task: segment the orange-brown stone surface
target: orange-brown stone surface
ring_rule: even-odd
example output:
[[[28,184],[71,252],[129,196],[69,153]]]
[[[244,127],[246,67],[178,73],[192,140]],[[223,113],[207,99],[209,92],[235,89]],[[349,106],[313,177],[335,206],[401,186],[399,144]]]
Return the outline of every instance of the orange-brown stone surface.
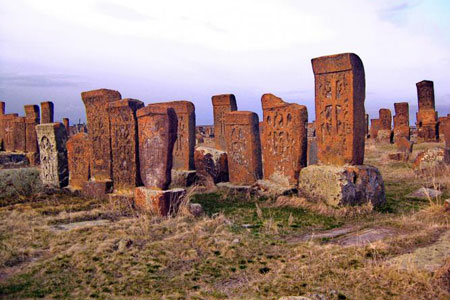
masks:
[[[89,138],[87,134],[82,132],[74,135],[68,139],[66,146],[67,148],[68,163],[69,173],[69,184],[72,189],[82,189],[84,182],[88,181],[90,176],[90,157]]]
[[[41,120],[40,118],[41,124],[49,123],[53,123],[54,121],[54,106],[53,102],[47,101],[45,102],[41,102]]]
[[[364,127],[365,111],[364,107],[365,93],[365,77],[364,68],[361,60],[357,55],[350,53],[341,54],[321,57],[312,59],[312,64],[315,80],[315,96],[316,128],[318,151],[318,159],[320,163],[340,165],[346,164],[359,165],[363,164],[364,156]]]
[[[139,154],[141,179],[145,187],[156,189],[167,189],[171,181],[171,174],[173,153],[173,149],[177,134],[177,126],[178,122],[176,114],[174,110],[164,106],[150,105],[137,110],[138,126]]]
[[[177,212],[180,204],[186,192],[185,190],[180,188],[176,189],[164,190],[156,190],[144,187],[137,187],[134,194],[134,198],[135,207],[148,213],[155,215],[166,216],[171,215],[175,215]]]
[[[36,129],[36,125],[38,125],[40,121],[40,110],[38,105],[25,105],[24,108],[26,116],[26,152],[31,153],[38,153],[38,149]]]
[[[111,179],[111,170],[112,163],[111,146],[110,123],[109,117],[107,110],[108,104],[121,99],[121,94],[117,91],[105,89],[100,89],[81,93],[81,96],[86,109],[87,121],[90,143],[90,147],[92,151],[91,162],[91,176],[96,180],[104,180]]]
[[[6,108],[5,102],[1,101],[0,102],[0,116],[4,115],[5,113],[5,106]]]
[[[213,110],[214,118],[214,131],[215,147],[220,150],[226,151],[227,145],[226,147],[225,128],[225,124],[224,120],[225,114],[229,112],[236,111],[237,107],[235,96],[232,94],[225,94],[221,95],[216,95],[212,97]]]
[[[109,103],[108,110],[110,120],[111,132],[112,162],[112,178],[115,190],[132,190],[140,184],[139,173],[138,146],[138,133],[136,111],[145,106],[142,101],[131,99],[124,99]]]
[[[14,151],[18,152],[22,152],[25,153],[26,151],[26,128],[25,117],[16,117],[13,122],[14,145]]]
[[[92,181],[94,180],[85,181],[83,184],[81,192],[82,196],[86,198],[107,200],[113,188],[113,185],[111,180],[107,179],[108,180],[100,180]]]
[[[383,108],[379,110],[380,130],[391,130],[392,128],[392,121],[391,112],[389,109],[385,109]]]
[[[216,149],[205,147],[200,146],[195,149],[194,157],[195,159],[196,173],[199,183],[207,187],[212,187],[216,184],[220,182],[226,182],[229,180],[228,171],[228,164],[227,153],[223,151]]]
[[[183,170],[195,170],[194,159],[195,137],[195,107],[193,103],[188,101],[172,101],[160,103],[151,104],[174,109],[178,119],[177,136],[173,151],[173,168]]]
[[[447,116],[443,121],[442,128],[442,132],[444,136],[444,140],[446,148],[450,148],[450,116]]]
[[[409,141],[410,137],[409,114],[409,104],[406,102],[403,102],[399,103],[394,103],[395,112],[394,121],[394,139],[396,142],[398,138],[403,137],[407,138]]]
[[[14,151],[14,121],[18,116],[18,114],[13,113],[15,114],[6,114],[0,117],[1,123],[2,121],[3,133],[3,146],[5,151],[9,151],[12,152]]]
[[[378,119],[371,119],[370,133],[370,137],[373,139],[376,139],[378,135],[378,131],[380,130],[380,120]]]
[[[419,142],[432,142],[437,141],[438,137],[437,117],[437,113],[435,109],[434,86],[432,81],[425,80],[420,82],[416,83],[418,98],[418,102],[419,110],[416,115],[417,138]]]
[[[237,185],[251,185],[262,177],[262,171],[261,148],[259,132],[259,124],[258,115],[252,112],[246,111],[236,111],[225,114],[225,133],[228,159],[229,179],[230,183]]]
[[[261,99],[263,114],[263,124],[264,130],[261,136],[261,141],[264,179],[270,180],[287,185],[297,185],[299,175],[301,168],[305,167],[307,162],[307,131],[306,127],[308,119],[307,108],[303,105],[287,103],[281,99],[271,94],[264,94]]]

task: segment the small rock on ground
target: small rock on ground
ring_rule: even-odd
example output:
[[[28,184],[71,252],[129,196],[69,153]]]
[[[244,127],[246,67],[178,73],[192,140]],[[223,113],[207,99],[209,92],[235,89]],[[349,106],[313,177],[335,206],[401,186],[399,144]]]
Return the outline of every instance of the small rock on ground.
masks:
[[[424,200],[431,198],[436,198],[442,195],[442,192],[437,190],[423,187],[408,195],[406,196],[409,198],[426,199]]]

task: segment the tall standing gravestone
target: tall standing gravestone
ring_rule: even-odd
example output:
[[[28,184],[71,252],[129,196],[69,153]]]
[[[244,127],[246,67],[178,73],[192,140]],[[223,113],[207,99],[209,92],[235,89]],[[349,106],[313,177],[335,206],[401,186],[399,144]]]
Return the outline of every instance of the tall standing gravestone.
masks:
[[[80,190],[83,188],[83,184],[89,180],[90,174],[90,158],[91,154],[88,134],[81,132],[70,137],[67,142],[68,170],[69,168],[69,185],[72,190]]]
[[[315,82],[316,132],[317,136],[318,156],[319,163],[340,165],[347,164],[358,165],[363,163],[364,157],[364,125],[365,111],[364,107],[365,89],[365,78],[363,65],[359,57],[354,54],[349,53],[316,58],[312,60]]]
[[[370,202],[375,206],[385,202],[384,184],[380,172],[375,167],[363,165],[365,136],[364,138],[365,111],[364,107],[365,93],[365,76],[362,62],[357,55],[350,53],[341,54],[316,58],[312,60],[315,82],[315,91],[318,156],[319,164],[306,167],[301,170],[299,182],[299,193],[311,201],[322,201],[332,206],[355,205]]]
[[[25,117],[16,117],[13,121],[13,133],[14,147],[14,151],[19,152],[25,153],[26,151],[26,128]]]
[[[3,150],[3,141],[4,131],[4,127],[3,123],[2,118],[5,114],[5,102],[1,101],[0,102],[0,150]]]
[[[395,114],[394,119],[394,141],[397,141],[400,137],[404,137],[408,139],[409,141],[410,137],[409,116],[409,106],[408,102],[402,102],[398,103],[394,103]]]
[[[144,106],[144,103],[138,100],[130,99],[124,99],[109,103],[108,107],[108,111],[111,127],[112,165],[112,177],[115,190],[128,190],[132,191],[139,183],[138,136],[136,111]]]
[[[24,107],[26,118],[26,152],[31,153],[38,153],[38,149],[36,129],[36,125],[38,125],[40,121],[39,113],[40,115],[40,110],[38,105],[25,105]]]
[[[1,117],[2,124],[3,130],[3,146],[5,151],[13,152],[14,150],[14,121],[17,117],[18,119],[18,114],[14,113],[15,114],[6,114],[2,116]]]
[[[101,89],[81,93],[81,96],[86,109],[88,131],[90,142],[90,148],[92,149],[91,166],[91,177],[96,181],[111,179],[111,163],[112,159],[111,150],[111,143],[110,120],[107,110],[108,104],[121,99],[121,94],[117,91],[105,89]]]
[[[418,103],[419,109],[416,115],[417,141],[422,142],[434,142],[438,140],[437,123],[438,123],[437,112],[435,111],[435,107],[434,86],[432,81],[425,80],[420,82],[416,83],[418,98]]]
[[[296,186],[298,183],[298,178],[301,168],[306,167],[307,159],[307,130],[306,126],[308,119],[307,108],[302,105],[287,103],[281,99],[271,94],[264,94],[261,99],[263,112],[263,126],[264,130],[261,134],[261,142],[263,162],[264,179],[288,186]]]
[[[54,121],[54,106],[53,102],[47,101],[45,102],[41,102],[41,124],[49,123],[53,123]]]
[[[229,179],[230,183],[236,185],[251,185],[262,177],[262,171],[261,148],[259,132],[259,124],[258,115],[252,112],[246,111],[235,111],[225,114],[225,134],[228,159]]]
[[[392,139],[392,118],[391,111],[388,109],[383,108],[379,110],[379,117],[380,127],[377,134],[377,141],[386,143],[390,143]]]
[[[36,128],[38,139],[40,157],[41,167],[41,179],[43,184],[49,186],[60,188],[66,186],[68,183],[69,176],[67,162],[67,152],[66,148],[67,136],[65,129],[61,123],[47,123],[45,124],[37,125]]]
[[[225,122],[224,118],[226,113],[238,110],[237,107],[235,96],[231,94],[224,94],[222,95],[216,95],[212,97],[213,110],[214,118],[214,127],[215,147],[219,150],[226,151],[227,145],[226,147],[225,128]]]

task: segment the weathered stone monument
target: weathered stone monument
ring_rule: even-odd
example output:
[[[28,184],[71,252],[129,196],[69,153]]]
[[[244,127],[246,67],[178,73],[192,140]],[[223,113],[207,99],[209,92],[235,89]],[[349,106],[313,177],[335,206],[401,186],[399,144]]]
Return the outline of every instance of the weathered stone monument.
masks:
[[[369,115],[367,114],[365,114],[365,128],[364,126],[365,132],[365,137],[368,138],[369,138]]]
[[[38,139],[40,157],[41,167],[41,179],[43,184],[52,187],[61,188],[67,185],[69,177],[67,162],[67,152],[66,148],[67,136],[65,129],[61,123],[47,123],[45,124],[37,125],[36,128]]]
[[[13,133],[14,147],[14,151],[17,152],[25,153],[26,151],[26,128],[25,117],[16,117],[13,121]]]
[[[69,171],[69,186],[71,190],[82,190],[84,183],[88,181],[90,176],[90,163],[91,157],[90,148],[90,141],[88,136],[85,132],[81,132],[74,135],[68,139],[67,144],[68,167]]]
[[[379,131],[381,126],[380,124],[380,120],[378,119],[371,119],[370,132],[370,138],[372,139],[376,139],[378,135],[378,131]]]
[[[1,101],[0,102],[0,116],[5,115],[6,110],[5,109],[6,107],[5,102]]]
[[[258,180],[262,178],[262,167],[261,148],[259,132],[259,122],[257,114],[249,111],[233,111],[225,114],[225,132],[228,160],[229,182],[234,185],[239,185],[246,186],[254,184]]]
[[[197,177],[199,184],[211,188],[215,186],[215,184],[222,182],[226,182],[229,180],[228,171],[228,165],[227,152],[208,147],[200,146],[195,149],[194,157]]]
[[[18,119],[18,114],[15,113],[11,114],[6,114],[2,116],[1,116],[3,131],[3,147],[5,151],[13,152],[15,150],[14,147],[14,121],[17,117]]]
[[[53,123],[54,121],[54,106],[53,102],[47,101],[45,102],[41,102],[41,124],[49,123]]]
[[[365,111],[364,107],[365,93],[365,77],[363,63],[357,55],[350,53],[346,53],[312,59],[312,65],[315,79],[316,123],[317,127],[318,165],[312,165],[302,169],[300,173],[299,188],[300,194],[312,201],[322,201],[332,206],[352,205],[370,202],[375,206],[385,202],[384,184],[381,175],[375,167],[363,165],[365,140],[364,133]]]
[[[380,129],[378,131],[377,136],[377,140],[378,142],[387,143],[391,143],[392,141],[392,120],[391,111],[388,109],[383,108],[379,110]]]
[[[62,122],[68,133],[69,135],[69,132],[70,122],[68,118],[64,118],[63,117]]]
[[[178,123],[177,116],[173,108],[169,108],[164,105],[150,105],[136,111],[138,122],[139,157],[140,165],[140,174],[144,187],[137,187],[134,194],[136,207],[154,214],[163,215],[171,214],[177,210],[180,200],[185,193],[185,189],[173,189],[167,190],[171,182],[171,173],[173,158],[173,149],[177,136],[177,129]]]
[[[400,103],[394,103],[395,112],[394,121],[394,141],[397,142],[397,141],[400,137],[404,137],[408,139],[409,141],[410,137],[409,114],[409,106],[408,102],[402,102]]]
[[[24,108],[25,112],[26,134],[26,148],[27,156],[29,160],[31,165],[37,165],[39,160],[39,152],[37,136],[36,131],[36,127],[40,122],[40,110],[38,105],[25,105]]]
[[[224,94],[222,95],[216,95],[212,97],[213,110],[214,118],[214,127],[215,145],[216,149],[223,150],[221,151],[226,151],[225,124],[224,118],[226,113],[238,110],[237,107],[235,96],[231,94]]]
[[[109,103],[116,101],[121,99],[121,94],[117,91],[105,89],[100,89],[81,93],[81,96],[86,109],[87,120],[89,139],[89,144],[91,151],[90,173],[91,179],[84,184],[82,192],[85,197],[94,198],[106,198],[106,194],[112,191],[112,182],[111,178],[112,172],[111,133],[110,126],[110,119],[107,110]]]
[[[5,102],[2,102],[1,100],[0,105],[0,151],[3,150],[3,143],[4,127],[3,123],[2,118],[5,114]]]
[[[139,173],[138,144],[138,133],[136,111],[144,106],[144,102],[134,99],[124,99],[108,103],[108,112],[110,120],[111,132],[112,160],[112,178],[114,185],[115,192],[124,192],[128,191],[133,195],[134,188],[140,184]]]
[[[434,86],[432,81],[425,80],[420,82],[416,83],[418,98],[418,105],[419,109],[416,115],[417,141],[420,142],[433,142],[437,141],[438,137],[438,130],[437,126],[438,122],[437,113],[435,110]]]
[[[264,179],[286,187],[292,186],[295,187],[298,183],[298,179],[301,168],[306,167],[307,161],[307,126],[308,117],[307,108],[303,105],[287,103],[281,99],[271,94],[264,94],[261,99],[263,114],[263,122],[264,130],[261,136],[261,141]]]
[[[444,161],[446,164],[450,164],[450,115],[449,115],[442,121],[441,130],[443,132],[444,140]]]

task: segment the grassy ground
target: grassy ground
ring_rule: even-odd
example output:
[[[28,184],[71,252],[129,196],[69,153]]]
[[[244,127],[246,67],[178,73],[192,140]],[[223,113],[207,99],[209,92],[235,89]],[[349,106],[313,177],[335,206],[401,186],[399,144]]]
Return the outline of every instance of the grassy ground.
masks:
[[[230,196],[222,193],[194,194],[190,201],[202,204],[206,215],[200,219],[185,214],[169,219],[155,218],[129,211],[120,211],[113,205],[99,201],[89,201],[63,195],[30,199],[26,202],[7,205],[3,201],[0,210],[0,298],[9,299],[40,298],[84,299],[89,298],[116,299],[275,299],[290,295],[303,295],[316,299],[448,299],[450,293],[439,272],[432,273],[412,266],[404,270],[388,262],[393,258],[436,242],[443,232],[449,230],[449,215],[443,211],[442,200],[450,196],[450,179],[445,174],[415,175],[410,164],[387,161],[385,153],[395,149],[389,145],[378,147],[368,145],[366,162],[379,168],[385,180],[387,199],[386,205],[376,210],[368,208],[342,210],[338,212],[319,205],[315,206],[301,201],[292,201],[296,205],[288,206],[290,199],[279,200]],[[362,228],[388,228],[395,234],[383,240],[364,245],[344,247],[330,239],[303,239],[306,234],[338,228],[353,227]],[[443,199],[433,200],[406,199],[405,195],[422,186],[439,187],[444,191]],[[106,225],[81,227],[71,230],[59,230],[56,225],[99,219],[109,220]]]

